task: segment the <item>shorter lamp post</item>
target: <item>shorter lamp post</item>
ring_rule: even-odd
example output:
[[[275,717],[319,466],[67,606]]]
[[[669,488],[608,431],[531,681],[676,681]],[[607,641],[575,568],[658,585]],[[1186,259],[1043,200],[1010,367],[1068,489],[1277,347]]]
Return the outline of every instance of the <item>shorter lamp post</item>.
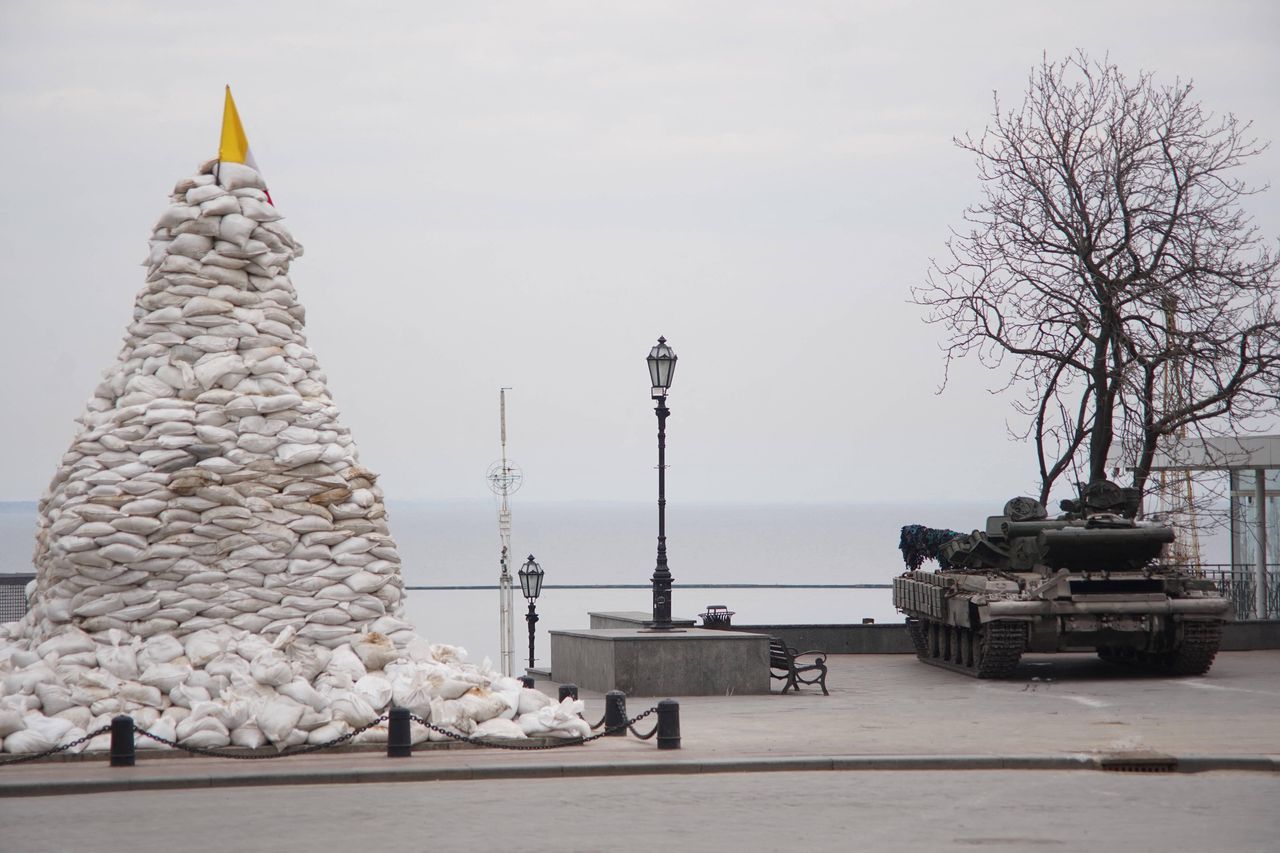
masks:
[[[535,603],[540,594],[544,575],[544,572],[531,553],[527,561],[518,572],[519,579],[523,595],[529,602],[526,617],[529,635],[529,668],[533,668],[534,664],[535,634],[535,627],[539,618],[536,612]]]

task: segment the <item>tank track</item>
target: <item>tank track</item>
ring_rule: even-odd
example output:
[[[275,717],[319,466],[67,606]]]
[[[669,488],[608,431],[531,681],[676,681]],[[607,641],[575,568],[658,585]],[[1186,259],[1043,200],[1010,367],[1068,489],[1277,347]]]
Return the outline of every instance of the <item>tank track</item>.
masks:
[[[907,618],[907,625],[918,659],[927,664],[979,678],[1001,678],[1010,676],[1016,668],[1027,643],[1027,626],[1025,622],[1007,621],[995,621],[984,624],[977,631],[959,626],[951,626],[927,619]]]
[[[1182,638],[1180,643],[1169,651],[1157,652],[1111,647],[1100,647],[1097,651],[1099,657],[1109,662],[1127,665],[1155,673],[1176,676],[1202,675],[1210,669],[1218,651],[1221,639],[1222,622],[1183,622],[1181,626]]]

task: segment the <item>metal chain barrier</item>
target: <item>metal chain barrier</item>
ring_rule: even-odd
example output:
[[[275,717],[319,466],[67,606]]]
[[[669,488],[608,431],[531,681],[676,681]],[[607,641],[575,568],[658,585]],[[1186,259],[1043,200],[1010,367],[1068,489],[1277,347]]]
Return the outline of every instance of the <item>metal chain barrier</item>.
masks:
[[[388,715],[384,714],[371,722],[326,742],[275,753],[259,753],[249,754],[228,752],[210,748],[191,746],[150,733],[135,725],[133,729],[136,733],[167,746],[195,754],[216,757],[244,760],[258,760],[282,758],[305,754],[337,746],[388,720]]]
[[[154,734],[141,728],[127,716],[116,717],[114,724],[124,726],[123,731],[128,735],[126,763],[119,766],[133,766],[133,735],[140,735],[165,746],[197,755],[242,760],[265,760],[306,754],[338,746],[391,719],[394,714],[405,714],[398,719],[415,721],[430,731],[455,741],[485,747],[513,750],[543,750],[582,745],[606,736],[621,734],[629,731],[641,740],[649,740],[657,734],[665,718],[662,713],[652,730],[643,734],[634,727],[636,723],[660,711],[663,704],[675,706],[674,702],[667,700],[631,718],[612,725],[604,725],[609,714],[591,729],[604,728],[596,734],[566,738],[538,744],[502,743],[493,740],[464,735],[433,724],[421,716],[396,709],[393,714],[385,713],[368,723],[325,742],[277,752],[235,752],[224,749],[195,746]],[[112,763],[116,766],[116,740],[120,735],[110,726],[104,726],[77,739],[45,751],[0,761],[0,766],[38,760],[72,749],[104,734],[113,734]],[[674,737],[669,732],[658,739],[659,748],[679,748],[678,721],[676,717]],[[399,755],[408,755],[411,748],[407,736],[407,722],[401,722],[405,727],[399,736],[404,738]],[[397,723],[391,721],[393,740]],[[664,747],[664,739],[676,745]]]
[[[637,722],[657,712],[658,708],[655,706],[620,725],[608,728],[600,732],[587,737],[566,738],[558,742],[543,744],[504,744],[459,734],[435,725],[415,714],[410,714],[410,719],[431,730],[456,741],[482,746],[513,750],[544,750],[585,744],[618,731],[630,728]]]
[[[51,756],[68,750],[85,743],[98,736],[110,733],[110,726],[104,726],[96,730],[88,733],[82,737],[43,752],[25,755],[0,761],[0,766],[27,762]]]
[[[634,720],[628,723],[627,727],[630,732],[638,738],[642,740],[648,740],[652,738],[657,734],[659,726],[656,722],[653,728],[646,734],[642,734],[636,730],[633,724]],[[656,707],[652,710],[656,710]],[[636,718],[637,720],[641,718]]]

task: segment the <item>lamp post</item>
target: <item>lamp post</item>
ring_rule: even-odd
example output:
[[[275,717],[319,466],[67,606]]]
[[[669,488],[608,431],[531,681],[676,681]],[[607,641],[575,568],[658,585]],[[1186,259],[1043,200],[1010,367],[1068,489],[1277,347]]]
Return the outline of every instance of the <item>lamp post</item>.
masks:
[[[647,358],[652,387],[651,396],[656,402],[655,412],[658,420],[658,533],[656,566],[651,580],[653,597],[652,621],[646,625],[651,630],[667,631],[672,630],[671,609],[672,576],[668,568],[666,548],[665,524],[665,426],[669,411],[666,405],[666,397],[672,381],[677,357],[673,350],[667,345],[665,337],[660,337],[656,346],[652,348]]]
[[[535,626],[539,618],[536,612],[535,603],[540,594],[544,572],[531,553],[528,559],[518,573],[522,593],[529,603],[526,618],[528,624],[529,640],[529,668],[533,668],[534,664],[535,634]]]

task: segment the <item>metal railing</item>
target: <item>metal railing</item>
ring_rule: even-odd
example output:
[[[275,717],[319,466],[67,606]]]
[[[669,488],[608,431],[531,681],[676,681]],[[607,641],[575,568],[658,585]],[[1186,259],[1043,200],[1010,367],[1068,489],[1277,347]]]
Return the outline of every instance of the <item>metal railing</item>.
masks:
[[[1213,580],[1220,593],[1231,602],[1236,621],[1247,621],[1260,619],[1257,608],[1257,567],[1253,564],[1201,564],[1200,568],[1206,578]],[[1280,619],[1280,564],[1271,563],[1266,566],[1266,588],[1263,600],[1264,608],[1261,619]]]
[[[28,583],[36,578],[35,574],[26,573],[22,574],[11,574],[5,573],[0,575],[0,623],[15,621],[20,619],[27,613],[28,605],[26,594],[26,587]]]

